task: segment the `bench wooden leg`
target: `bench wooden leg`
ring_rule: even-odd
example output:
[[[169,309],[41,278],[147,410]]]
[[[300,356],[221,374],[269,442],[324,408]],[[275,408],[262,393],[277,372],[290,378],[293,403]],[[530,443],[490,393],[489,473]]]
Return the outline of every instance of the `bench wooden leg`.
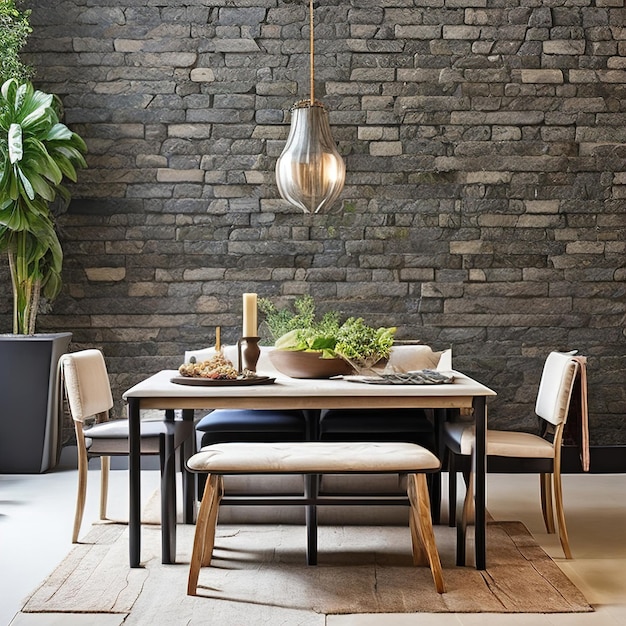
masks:
[[[412,541],[413,557],[413,563],[417,566],[423,566],[428,565],[428,559],[425,551],[424,544],[419,525],[412,509],[409,518]]]
[[[221,497],[222,483],[222,477],[218,475],[208,475],[203,497],[198,514],[189,571],[187,594],[196,596],[199,573],[201,566],[210,564],[215,534],[215,526],[217,519],[217,511]]]
[[[433,530],[429,496],[426,478],[424,474],[408,474],[408,494],[411,504],[411,515],[414,520],[412,534],[414,540],[418,539],[421,545],[417,550],[414,543],[414,555],[420,555],[425,552],[431,571],[437,593],[445,593],[445,587],[440,559],[437,549]]]
[[[224,494],[223,480],[222,476],[217,475],[214,488],[212,492],[210,508],[203,548],[202,561],[202,566],[209,566],[211,562],[215,539],[217,521],[220,502]]]

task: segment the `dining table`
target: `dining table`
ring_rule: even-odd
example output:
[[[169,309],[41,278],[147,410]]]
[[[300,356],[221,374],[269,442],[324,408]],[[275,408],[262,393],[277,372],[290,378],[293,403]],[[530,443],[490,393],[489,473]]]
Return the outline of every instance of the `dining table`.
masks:
[[[494,391],[463,373],[453,370],[448,372],[451,382],[440,384],[369,384],[358,381],[358,377],[342,377],[327,379],[292,378],[275,371],[260,384],[249,381],[241,384],[181,384],[178,370],[162,370],[142,380],[124,393],[123,397],[127,404],[129,424],[129,559],[131,568],[141,567],[141,497],[140,424],[142,411],[159,409],[172,416],[173,410],[180,410],[183,419],[193,420],[197,409],[295,409],[318,412],[324,409],[390,409],[409,408],[432,409],[437,426],[441,429],[449,414],[463,410],[471,415],[475,425],[475,488],[474,492],[475,514],[475,567],[480,570],[486,569],[486,452],[487,398],[497,395]],[[193,523],[195,490],[186,487],[184,501],[184,522]],[[175,552],[175,524],[173,536],[162,536],[163,562],[170,562]]]

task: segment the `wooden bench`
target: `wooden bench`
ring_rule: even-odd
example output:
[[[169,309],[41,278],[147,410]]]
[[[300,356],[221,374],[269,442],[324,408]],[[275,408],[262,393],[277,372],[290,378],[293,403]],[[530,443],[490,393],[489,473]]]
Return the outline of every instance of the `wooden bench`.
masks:
[[[407,493],[410,505],[410,526],[414,564],[429,565],[437,592],[442,594],[445,590],[441,566],[433,532],[428,489],[425,473],[439,471],[440,460],[428,450],[416,444],[388,442],[332,442],[312,441],[267,443],[248,442],[215,444],[204,448],[189,459],[187,464],[190,471],[208,474],[197,521],[188,580],[188,595],[196,595],[200,567],[210,565],[214,544],[219,505],[223,495],[223,476],[239,474],[301,474],[313,480],[321,474],[360,474],[387,473],[407,474]],[[313,507],[322,504],[331,504],[330,500],[318,497],[317,493],[305,493],[303,497],[272,500],[276,504],[304,504]],[[317,532],[317,526],[315,522],[309,526],[309,550]],[[316,562],[314,558],[309,560],[310,565]],[[359,500],[356,504],[368,504]]]

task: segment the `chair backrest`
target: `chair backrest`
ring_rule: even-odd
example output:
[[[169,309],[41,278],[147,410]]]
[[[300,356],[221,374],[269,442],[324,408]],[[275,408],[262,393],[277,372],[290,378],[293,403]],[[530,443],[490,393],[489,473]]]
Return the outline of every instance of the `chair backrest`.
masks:
[[[426,369],[431,369],[448,370],[452,369],[452,360],[451,349],[438,352],[433,351],[431,347],[426,345],[396,345],[392,346],[387,365],[387,370],[393,372],[405,372]]]
[[[70,410],[73,420],[82,422],[86,419],[109,411],[113,405],[113,400],[106,365],[102,353],[95,348],[62,355],[60,363]]]
[[[564,353],[558,352],[551,352],[545,362],[539,386],[536,402],[535,411],[537,415],[554,425],[559,425],[566,421],[569,409],[572,391],[579,366],[578,362],[572,358],[575,352]]]

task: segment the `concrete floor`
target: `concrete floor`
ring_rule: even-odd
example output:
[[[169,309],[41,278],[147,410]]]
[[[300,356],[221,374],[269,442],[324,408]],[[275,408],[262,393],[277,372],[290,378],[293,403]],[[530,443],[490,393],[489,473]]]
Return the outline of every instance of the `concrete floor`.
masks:
[[[564,477],[565,505],[574,560],[565,561],[556,537],[545,534],[539,508],[538,479],[534,476],[489,475],[488,484],[488,508],[494,518],[500,520],[519,520],[524,522],[540,544],[582,591],[597,612],[589,614],[512,615],[484,614],[407,614],[327,616],[327,626],[447,626],[625,626],[626,620],[626,477],[622,475],[580,475]],[[39,475],[0,475],[0,625],[29,626],[117,626],[123,623],[124,616],[112,615],[21,615],[13,619],[26,597],[55,567],[71,548],[70,540],[75,500],[76,472],[72,454],[67,453],[56,471]],[[129,479],[125,470],[112,471],[109,515],[116,519],[126,519]],[[90,470],[90,485],[83,529],[85,534],[98,514],[97,491],[98,469]],[[146,499],[158,484],[158,471],[143,471],[143,493]]]

